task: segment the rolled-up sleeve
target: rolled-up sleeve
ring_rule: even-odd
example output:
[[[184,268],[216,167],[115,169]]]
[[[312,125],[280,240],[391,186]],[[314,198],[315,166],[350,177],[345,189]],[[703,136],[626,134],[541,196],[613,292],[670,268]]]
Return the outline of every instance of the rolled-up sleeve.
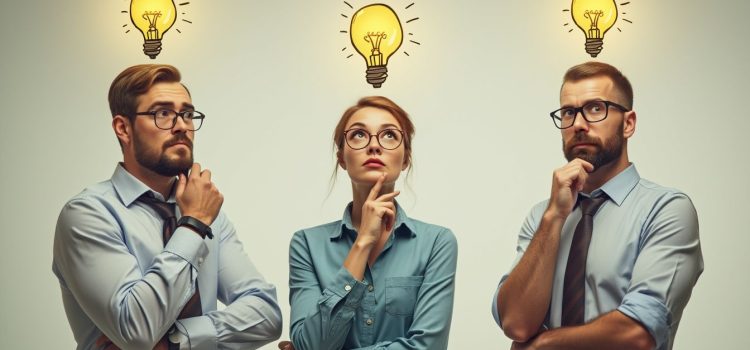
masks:
[[[683,311],[690,297],[692,289],[703,270],[703,262],[699,237],[697,214],[690,199],[685,194],[670,194],[663,197],[653,208],[644,225],[641,236],[638,256],[634,266],[630,287],[617,310],[643,325],[653,337],[658,349],[669,341],[671,333],[675,332]]]
[[[332,278],[331,288],[327,288],[321,291],[321,284],[314,269],[310,250],[305,239],[303,231],[295,233],[290,244],[289,261],[290,270],[289,274],[291,314],[291,338],[295,348],[299,350],[322,349],[341,349],[352,324],[352,320],[367,288],[367,284],[355,279],[343,266]]]

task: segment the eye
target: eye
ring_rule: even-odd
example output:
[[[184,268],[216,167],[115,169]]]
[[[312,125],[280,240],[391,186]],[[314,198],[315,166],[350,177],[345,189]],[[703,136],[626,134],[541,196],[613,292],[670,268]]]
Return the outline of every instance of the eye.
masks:
[[[572,117],[576,114],[576,110],[573,108],[565,108],[560,111],[560,113],[561,117],[565,118],[569,118]]]
[[[364,130],[360,129],[354,129],[349,132],[350,138],[351,139],[363,139],[368,137],[369,136]]]
[[[167,109],[161,109],[155,111],[155,116],[159,118],[166,118],[171,116],[172,112],[171,110]]]
[[[183,118],[188,119],[193,119],[195,115],[195,111],[191,111],[193,110],[189,111],[184,111],[182,112]]]
[[[381,132],[381,138],[390,139],[395,139],[398,137],[396,132],[393,130],[385,130]]]
[[[603,112],[606,107],[605,107],[604,103],[599,101],[595,101],[585,105],[585,108],[586,112],[597,114]]]

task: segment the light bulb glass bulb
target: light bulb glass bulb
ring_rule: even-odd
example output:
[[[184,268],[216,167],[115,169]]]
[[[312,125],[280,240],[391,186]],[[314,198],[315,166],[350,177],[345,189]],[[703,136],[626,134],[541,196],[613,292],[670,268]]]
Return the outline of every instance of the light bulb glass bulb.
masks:
[[[172,26],[175,22],[177,13],[175,3],[171,0],[132,0],[130,7],[131,22],[143,33],[144,41],[144,53],[153,59],[161,52],[161,41],[164,35]]]
[[[578,27],[582,30],[586,37],[586,50],[592,57],[596,57],[601,51],[603,46],[603,39],[605,34],[615,23],[618,17],[617,5],[614,0],[572,0],[571,13],[574,21]]]
[[[353,15],[349,31],[352,44],[365,60],[368,68],[366,73],[367,81],[378,89],[387,78],[387,67],[388,60],[400,47],[403,40],[403,30],[398,17],[391,7],[383,4],[371,4],[360,9]]]

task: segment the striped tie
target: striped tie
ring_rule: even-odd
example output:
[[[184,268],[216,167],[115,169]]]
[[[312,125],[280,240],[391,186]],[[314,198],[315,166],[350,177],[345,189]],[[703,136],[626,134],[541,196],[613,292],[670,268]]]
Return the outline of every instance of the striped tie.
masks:
[[[585,286],[585,274],[587,255],[593,229],[593,217],[599,208],[607,199],[606,195],[594,198],[589,198],[583,197],[580,201],[582,216],[576,227],[571,245],[566,267],[563,290],[561,326],[574,326],[584,324]]]

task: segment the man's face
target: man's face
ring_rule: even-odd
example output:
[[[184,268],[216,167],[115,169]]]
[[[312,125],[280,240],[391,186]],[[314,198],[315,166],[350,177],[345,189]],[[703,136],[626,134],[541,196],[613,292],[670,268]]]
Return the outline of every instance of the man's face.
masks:
[[[568,161],[578,158],[585,160],[592,164],[595,171],[601,167],[620,159],[626,146],[624,132],[624,119],[623,112],[616,108],[609,107],[606,119],[593,123],[587,122],[579,112],[572,127],[561,129],[564,155]],[[607,77],[594,77],[574,82],[566,82],[561,89],[561,107],[580,107],[588,102],[596,100],[604,100],[624,104],[611,79]]]
[[[182,118],[178,117],[174,126],[169,130],[160,129],[155,125],[153,117],[148,115],[138,115],[133,122],[133,147],[136,161],[141,166],[163,176],[174,176],[188,171],[193,163],[193,152],[192,152],[194,132],[189,130]],[[179,112],[194,109],[189,94],[179,81],[168,83],[157,83],[145,94],[139,97],[137,112],[148,112],[160,109],[172,109]]]

